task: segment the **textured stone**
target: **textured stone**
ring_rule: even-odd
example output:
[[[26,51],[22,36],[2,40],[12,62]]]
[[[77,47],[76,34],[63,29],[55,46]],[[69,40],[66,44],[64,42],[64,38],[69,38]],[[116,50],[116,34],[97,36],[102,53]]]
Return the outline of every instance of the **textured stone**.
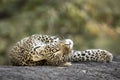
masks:
[[[114,57],[114,61],[110,63],[106,63],[90,62],[85,62],[73,63],[73,65],[69,67],[63,67],[47,66],[30,66],[32,67],[26,66],[0,66],[0,80],[120,80],[120,56],[116,56],[118,57]]]

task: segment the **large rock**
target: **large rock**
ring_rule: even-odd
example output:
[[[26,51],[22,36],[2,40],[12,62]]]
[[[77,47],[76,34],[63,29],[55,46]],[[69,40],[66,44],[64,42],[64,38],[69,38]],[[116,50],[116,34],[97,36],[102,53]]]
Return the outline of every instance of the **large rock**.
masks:
[[[74,64],[70,67],[62,67],[46,66],[37,66],[31,67],[27,66],[21,67],[23,66],[1,66],[0,69],[0,80],[120,80],[120,56],[116,57],[115,57],[113,62],[109,63],[102,63],[90,62],[72,63]]]

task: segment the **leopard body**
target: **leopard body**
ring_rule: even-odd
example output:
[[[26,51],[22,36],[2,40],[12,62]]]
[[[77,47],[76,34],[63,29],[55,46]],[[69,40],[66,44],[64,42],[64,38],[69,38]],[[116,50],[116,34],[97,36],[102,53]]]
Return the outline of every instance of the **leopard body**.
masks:
[[[11,49],[9,55],[10,60],[13,65],[29,66],[44,65],[51,65],[58,66],[63,65],[68,62],[72,62],[85,61],[90,61],[107,62],[111,62],[113,57],[113,55],[109,52],[105,50],[97,49],[90,49],[82,51],[74,50],[73,49],[73,41],[70,39],[65,39],[61,40],[57,37],[56,36],[42,35],[37,34],[30,36],[22,39],[22,40],[17,42]]]

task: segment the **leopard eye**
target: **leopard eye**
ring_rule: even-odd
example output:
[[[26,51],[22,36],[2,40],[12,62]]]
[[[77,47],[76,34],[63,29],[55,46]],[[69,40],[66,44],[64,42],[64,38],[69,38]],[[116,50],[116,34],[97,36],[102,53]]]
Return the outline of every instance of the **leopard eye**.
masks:
[[[55,52],[58,50],[54,49],[54,53]]]

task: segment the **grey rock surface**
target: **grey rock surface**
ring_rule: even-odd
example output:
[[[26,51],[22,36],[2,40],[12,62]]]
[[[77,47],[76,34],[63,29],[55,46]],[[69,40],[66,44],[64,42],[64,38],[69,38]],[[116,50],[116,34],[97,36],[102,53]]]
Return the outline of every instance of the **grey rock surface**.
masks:
[[[105,63],[89,62],[85,62],[73,63],[73,65],[69,67],[63,67],[47,66],[30,66],[32,67],[26,66],[0,66],[0,80],[120,80],[120,56],[116,56],[118,57],[114,57],[113,62],[109,63]]]

